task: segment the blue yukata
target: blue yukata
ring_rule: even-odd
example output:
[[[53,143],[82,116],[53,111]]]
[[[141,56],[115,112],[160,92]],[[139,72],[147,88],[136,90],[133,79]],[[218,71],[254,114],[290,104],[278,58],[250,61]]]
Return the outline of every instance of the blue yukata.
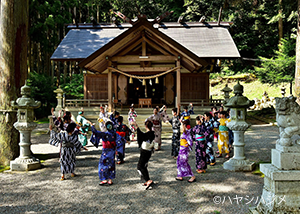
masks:
[[[199,125],[196,125],[192,130],[192,136],[193,140],[195,143],[195,149],[196,165],[196,169],[199,170],[205,170],[207,169],[206,156],[206,150],[207,146],[206,141],[206,136],[210,135],[210,130],[206,128],[203,124]]]
[[[190,120],[190,115],[193,114],[194,114],[193,107],[190,107],[192,108],[187,111],[183,111],[181,114],[181,119],[182,121],[189,120]]]
[[[214,144],[213,143],[214,139],[213,122],[212,120],[209,121],[204,121],[204,123],[203,123],[207,130],[209,130],[209,132],[210,134],[206,136],[206,145],[207,143],[206,152],[206,162],[211,164],[213,166],[216,161],[213,149]]]
[[[129,138],[129,137],[131,133],[131,132],[130,128],[126,125],[122,123],[118,125],[116,133],[120,135],[122,137],[127,141],[131,140]],[[125,155],[125,142],[123,145],[123,151],[122,153],[118,151],[117,152],[117,161],[121,163],[124,161]]]
[[[113,128],[116,132],[118,126],[119,126],[118,122],[118,118],[116,118],[115,119],[114,114],[111,114],[109,118],[113,124]]]
[[[101,132],[96,130],[94,126],[92,126],[92,131],[93,133],[90,140],[93,145],[94,145],[97,149],[101,138],[102,140],[102,152],[101,156],[99,160],[98,169],[99,178],[101,181],[115,178],[115,157],[116,151],[123,153],[123,146],[125,143],[125,139],[118,134],[113,130],[110,130],[106,132]]]

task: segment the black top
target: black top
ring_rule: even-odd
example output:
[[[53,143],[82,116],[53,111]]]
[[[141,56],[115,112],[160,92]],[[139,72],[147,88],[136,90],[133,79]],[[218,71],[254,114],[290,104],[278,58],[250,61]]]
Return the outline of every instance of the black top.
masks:
[[[154,140],[155,136],[154,131],[149,131],[145,133],[143,132],[138,128],[137,129],[137,139],[139,147],[140,148],[143,142],[144,141],[148,141],[152,142]]]

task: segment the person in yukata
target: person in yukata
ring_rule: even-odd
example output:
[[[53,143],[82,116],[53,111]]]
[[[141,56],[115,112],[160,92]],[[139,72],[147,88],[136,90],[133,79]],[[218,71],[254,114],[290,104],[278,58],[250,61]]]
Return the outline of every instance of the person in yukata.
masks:
[[[122,137],[128,142],[128,144],[130,143],[129,139],[130,137],[131,131],[127,125],[123,124],[123,118],[124,117],[120,116],[118,118],[118,126],[116,132],[117,133]],[[116,154],[117,156],[117,164],[121,164],[124,163],[125,153],[125,143],[122,148],[120,152],[118,149]]]
[[[118,126],[118,118],[120,115],[121,114],[117,111],[114,111],[113,114],[110,115],[110,119],[113,125],[113,129],[116,130]]]
[[[161,149],[161,128],[162,126],[161,121],[167,122],[168,120],[168,116],[166,113],[166,106],[164,105],[159,111],[158,107],[157,107],[153,109],[153,115],[152,115],[145,120],[147,121],[151,121],[153,124],[153,128],[152,128],[155,134],[155,140],[154,138],[155,146],[155,150],[157,151]]]
[[[78,135],[73,133],[76,127],[76,123],[71,123],[66,127],[66,131],[62,131],[58,133],[56,133],[51,125],[49,126],[50,132],[50,138],[49,142],[51,145],[58,146],[58,144],[61,144],[60,153],[60,158],[59,163],[60,161],[61,175],[61,180],[65,180],[65,174],[70,173],[71,173],[71,177],[75,177],[76,176],[75,172],[76,160],[76,154],[80,153],[82,147],[83,147],[81,143],[78,139]]]
[[[211,129],[207,129],[203,122],[205,122],[202,120],[204,120],[202,115],[196,117],[196,126],[194,126],[191,133],[192,133],[192,137],[194,142],[195,142],[195,149],[196,167],[196,171],[199,173],[205,173],[207,168],[206,155],[206,147],[207,149],[206,137],[212,134]]]
[[[89,128],[90,125],[87,120],[84,116],[84,112],[82,109],[79,113],[78,111],[78,115],[76,119],[78,124],[80,128],[79,129],[79,135],[78,133],[79,140],[82,144],[85,149],[86,149],[87,141],[88,143],[87,139],[87,135]]]
[[[179,113],[180,105],[178,105],[178,108],[174,108],[172,109],[172,113],[173,117],[169,120],[169,122],[172,126],[173,133],[172,138],[172,148],[171,155],[172,155],[174,159],[177,159],[178,154],[180,145],[180,128],[181,124],[179,116],[180,112]]]
[[[196,181],[196,177],[194,175],[188,162],[188,160],[189,152],[192,150],[193,142],[191,134],[190,120],[186,120],[182,122],[183,126],[183,132],[181,136],[180,143],[180,148],[177,161],[177,175],[176,180],[181,181],[183,180],[183,177],[192,177],[187,181],[191,183]]]
[[[191,105],[187,106],[184,106],[184,110],[181,114],[181,121],[190,120],[190,115],[193,114],[194,114],[193,108],[193,104],[191,103],[189,104]],[[189,109],[189,106],[192,108]]]
[[[207,130],[210,130],[210,134],[206,136],[207,149],[206,150],[206,159],[207,163],[211,165],[212,166],[216,164],[216,161],[213,149],[213,145],[214,137],[213,132],[214,134],[213,128],[213,124],[212,119],[211,121],[212,115],[211,116],[210,112],[205,112],[204,115],[204,121],[203,123]]]
[[[148,169],[147,170],[149,160],[151,156],[154,151],[154,141],[155,135],[153,130],[152,132],[152,127],[153,125],[151,121],[146,121],[145,124],[146,132],[142,132],[138,126],[136,122],[132,122],[132,125],[134,125],[137,131],[137,137],[138,145],[140,149],[140,157],[137,165],[137,169],[139,173],[141,176],[141,180],[143,181],[143,185],[146,186],[146,190],[150,188],[150,187],[153,183],[154,182],[150,179]]]
[[[107,110],[108,106],[106,104],[105,107],[101,106],[100,107],[100,111],[98,120],[99,124],[100,131],[103,132],[107,131],[105,127],[105,123],[110,120],[109,119],[109,118]]]
[[[107,131],[105,132],[98,131],[90,121],[88,122],[91,126],[92,131],[92,135],[90,141],[97,149],[101,138],[102,140],[102,152],[101,156],[99,160],[98,169],[98,173],[100,181],[99,185],[104,185],[108,184],[111,185],[113,184],[112,179],[115,179],[116,170],[115,163],[115,157],[116,151],[123,153],[122,149],[124,144],[126,143],[126,140],[118,134],[116,132],[113,128],[113,123],[110,121],[106,122],[105,126],[106,126]]]
[[[222,153],[226,153],[227,154],[225,157],[227,160],[230,156],[229,155],[229,150],[228,146],[229,140],[228,129],[227,125],[229,121],[231,120],[226,118],[226,113],[227,112],[223,111],[219,113],[221,118],[219,120],[220,126],[219,124],[218,137],[218,143],[219,155],[216,157],[218,158],[222,157]]]
[[[135,131],[135,126],[131,124],[134,123],[136,121],[137,115],[137,114],[134,108],[134,104],[133,103],[130,107],[128,114],[128,123],[131,130],[131,140],[134,141],[135,135],[136,129]]]

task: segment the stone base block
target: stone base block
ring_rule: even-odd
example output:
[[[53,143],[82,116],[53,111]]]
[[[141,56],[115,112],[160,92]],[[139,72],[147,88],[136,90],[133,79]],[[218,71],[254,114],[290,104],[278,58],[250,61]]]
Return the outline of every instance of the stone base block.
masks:
[[[272,164],[278,168],[278,169],[287,170],[300,170],[300,152],[298,151],[298,147],[295,147],[295,149],[292,148],[295,146],[289,147],[291,148],[282,147],[281,150],[276,149],[272,149],[271,157],[272,161]]]
[[[300,213],[300,170],[292,170],[288,171],[280,170],[271,164],[261,164],[260,167],[261,172],[263,172],[265,176],[264,181],[264,186],[262,194],[258,206],[254,209],[250,209],[250,212],[255,213],[265,214],[274,213]]]
[[[223,168],[232,171],[252,171],[255,163],[248,160],[239,160],[232,158],[231,159],[225,162],[224,161]]]
[[[10,162],[10,170],[13,171],[29,171],[34,170],[42,168],[41,167],[40,161],[37,159],[17,159],[15,160]]]

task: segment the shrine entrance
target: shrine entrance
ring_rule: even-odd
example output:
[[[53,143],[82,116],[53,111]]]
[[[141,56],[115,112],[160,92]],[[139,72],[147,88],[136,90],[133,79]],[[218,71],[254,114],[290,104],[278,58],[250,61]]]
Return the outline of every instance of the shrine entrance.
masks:
[[[163,104],[164,102],[164,77],[159,77],[159,83],[155,83],[155,80],[146,80],[146,85],[143,85],[142,81],[137,79],[133,79],[133,83],[129,83],[129,78],[128,81],[128,92],[127,94],[128,96],[127,101],[128,99],[128,104],[138,104],[140,98],[151,98],[152,100],[152,104]]]

